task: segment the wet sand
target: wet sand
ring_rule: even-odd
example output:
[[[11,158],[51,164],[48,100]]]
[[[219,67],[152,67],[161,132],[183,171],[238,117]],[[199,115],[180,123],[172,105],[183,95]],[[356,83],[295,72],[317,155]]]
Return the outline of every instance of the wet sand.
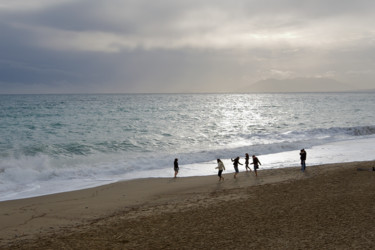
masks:
[[[297,168],[290,168],[260,171],[257,178],[250,172],[242,172],[234,180],[231,166],[227,166],[224,182],[219,182],[217,176],[196,177],[169,179],[161,178],[127,181],[89,189],[20,200],[0,202],[0,249],[257,249],[375,249],[375,171],[360,171],[356,169],[368,170],[375,166],[374,162],[356,162],[308,167],[304,174]]]

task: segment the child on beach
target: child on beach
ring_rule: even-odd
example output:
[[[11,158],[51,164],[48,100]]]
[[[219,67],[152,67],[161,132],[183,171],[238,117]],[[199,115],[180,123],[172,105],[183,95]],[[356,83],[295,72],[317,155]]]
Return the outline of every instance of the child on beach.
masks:
[[[239,162],[240,157],[238,156],[233,160],[234,159],[230,159],[232,160],[235,171],[234,178],[236,178],[236,177],[239,172],[238,168],[238,164],[242,165],[244,165]]]
[[[224,169],[225,171],[225,167],[223,163],[220,159],[217,159],[218,166],[214,169],[218,169],[218,173],[219,181],[222,181],[220,180],[224,181],[224,177],[222,177],[222,173]]]
[[[253,162],[254,163],[250,163],[254,165],[254,170],[256,177],[257,175],[257,170],[259,167],[259,165],[262,165],[259,160],[255,155],[252,156]]]
[[[249,169],[251,172],[251,168],[249,166],[249,155],[247,152],[245,155],[245,165],[246,171],[247,173]]]
[[[174,169],[175,173],[174,178],[176,178],[179,170],[178,162],[178,158],[177,157],[174,161]]]

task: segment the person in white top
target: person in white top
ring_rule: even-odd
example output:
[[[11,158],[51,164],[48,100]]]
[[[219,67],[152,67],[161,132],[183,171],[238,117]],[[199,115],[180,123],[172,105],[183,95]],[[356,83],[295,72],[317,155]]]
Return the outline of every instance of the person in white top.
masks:
[[[222,173],[224,169],[225,171],[225,167],[223,163],[220,159],[217,159],[218,166],[214,169],[218,169],[218,173],[219,181],[222,181],[220,180],[224,181],[224,177],[222,177]]]

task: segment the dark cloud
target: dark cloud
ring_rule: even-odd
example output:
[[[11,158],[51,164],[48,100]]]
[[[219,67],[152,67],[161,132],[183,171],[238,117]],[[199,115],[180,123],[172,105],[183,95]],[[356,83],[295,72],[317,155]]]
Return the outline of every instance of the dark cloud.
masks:
[[[329,1],[299,1],[295,0],[275,1],[223,1],[176,1],[114,0],[104,1],[82,0],[76,1],[64,0],[53,2],[34,0],[30,2],[25,0],[23,5],[22,1],[8,3],[0,7],[0,51],[0,93],[73,92],[198,92],[237,91],[258,80],[273,77],[278,78],[328,76],[347,83],[360,82],[364,88],[374,87],[374,55],[375,35],[372,26],[374,19],[372,12],[375,2],[362,0],[358,1],[335,0]]]

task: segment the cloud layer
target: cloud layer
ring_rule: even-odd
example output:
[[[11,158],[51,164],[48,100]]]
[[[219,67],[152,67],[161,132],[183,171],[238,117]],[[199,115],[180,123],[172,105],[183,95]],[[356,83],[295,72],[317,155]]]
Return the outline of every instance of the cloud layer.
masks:
[[[190,1],[109,0],[105,1],[87,0],[1,0],[0,5],[0,31],[2,35],[0,42],[0,93],[85,93],[102,92],[106,93],[131,92],[209,92],[236,91],[258,80],[270,78],[283,79],[299,77],[328,77],[363,88],[375,88],[374,77],[375,32],[372,27],[375,17],[372,12],[375,2],[362,0],[299,1],[295,0],[259,1],[238,0],[233,2],[220,0]]]

